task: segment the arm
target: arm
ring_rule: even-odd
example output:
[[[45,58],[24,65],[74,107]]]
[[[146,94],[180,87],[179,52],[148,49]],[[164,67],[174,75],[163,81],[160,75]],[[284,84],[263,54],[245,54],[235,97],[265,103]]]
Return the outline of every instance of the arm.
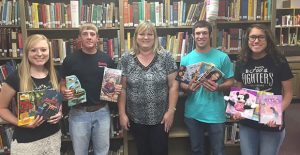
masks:
[[[129,125],[129,120],[126,114],[125,106],[126,104],[126,96],[127,78],[123,76],[121,80],[122,88],[121,92],[119,96],[118,104],[119,114],[120,124],[125,130],[129,130],[130,124]]]
[[[17,117],[10,111],[9,107],[11,102],[10,102],[12,98],[16,95],[16,91],[11,87],[7,84],[5,82],[1,89],[0,98],[1,103],[0,106],[0,117],[6,121],[12,124],[17,126]]]
[[[200,88],[201,84],[200,82],[191,80],[189,84],[185,84],[187,83],[180,82],[180,86],[183,91],[183,92],[187,93],[194,92]]]
[[[64,98],[64,99],[68,100],[72,98],[74,94],[73,93],[71,90],[67,89],[66,84],[66,80],[63,78],[61,78],[60,83],[60,91],[62,94]]]
[[[203,82],[203,86],[209,90],[210,91],[226,91],[233,85],[234,79],[232,78],[227,78],[229,79],[225,79],[223,83],[219,84],[214,81],[209,79]]]
[[[16,116],[10,111],[9,106],[11,102],[11,99],[16,95],[16,91],[10,86],[7,84],[5,82],[1,89],[0,96],[0,102],[1,100],[0,109],[0,117],[4,119],[6,121],[16,126],[18,125],[18,120]],[[37,127],[43,123],[44,122],[43,117],[39,116],[37,116],[34,121],[34,122],[28,125],[23,126],[21,127],[29,128],[33,128]]]
[[[176,106],[178,98],[178,83],[175,79],[177,72],[175,72],[173,73],[168,75],[168,80],[169,94],[168,98],[169,102],[168,105],[168,109],[166,113],[164,115],[163,119],[161,123],[163,124],[164,123],[165,128],[165,132],[169,132],[170,129],[173,123],[175,110],[176,110]]]
[[[283,99],[282,102],[282,111],[285,111],[288,106],[290,105],[292,98],[293,93],[292,84],[292,80],[290,79],[291,80],[283,81],[282,82],[282,89],[283,87],[282,94]]]

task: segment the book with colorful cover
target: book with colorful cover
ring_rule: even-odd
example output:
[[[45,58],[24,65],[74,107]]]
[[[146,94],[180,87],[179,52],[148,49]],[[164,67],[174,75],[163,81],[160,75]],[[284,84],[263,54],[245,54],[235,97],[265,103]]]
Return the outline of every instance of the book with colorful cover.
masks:
[[[216,81],[217,81],[223,77],[225,75],[213,64],[212,64],[204,62],[201,62],[186,66],[180,66],[176,79],[177,80],[181,82],[188,83],[192,80],[195,81],[199,81],[201,82],[206,80],[209,79]]]
[[[37,115],[43,116],[43,120],[48,120],[51,116],[56,115],[59,110],[60,106],[62,102],[62,95],[58,92],[54,90],[36,90],[38,91],[18,92],[17,94],[18,106],[17,110],[18,122],[18,126],[21,126],[31,124],[34,120]]]
[[[122,70],[109,68],[106,67],[104,70],[103,78],[102,83],[100,95],[100,100],[103,100],[113,102],[117,102],[118,98],[118,93],[116,93],[116,87],[121,85]]]
[[[41,102],[37,102],[37,115],[43,116],[43,119],[46,120],[47,120],[52,116],[58,113],[60,109],[60,107],[62,103],[63,98],[61,94],[55,90],[45,90],[43,95],[42,98]]]
[[[17,100],[18,104],[17,111],[18,123],[17,121],[18,126],[28,125],[34,122],[36,114],[36,107],[35,103],[36,97],[41,97],[42,95],[40,91],[36,91],[38,92],[18,92],[17,95]]]
[[[254,116],[255,109],[259,106],[258,105],[256,102],[257,98],[257,91],[253,90],[240,88],[234,87],[232,87],[230,91],[230,92],[229,96],[225,96],[224,98],[227,104],[226,109],[226,113],[231,114],[233,114],[240,113],[242,117],[253,120],[258,121],[258,117]]]
[[[275,121],[277,125],[282,125],[282,95],[261,95],[260,104],[260,118],[259,122],[265,124],[266,124],[270,121]]]
[[[81,84],[78,78],[74,75],[69,75],[71,76],[66,76],[66,85],[67,89],[72,90],[73,94],[73,98],[68,100],[68,105],[69,107],[77,105],[83,103],[87,101],[86,98],[86,92],[81,86]]]
[[[253,118],[256,120],[259,120],[260,116],[260,105],[261,101],[260,103],[261,97],[263,95],[273,95],[273,93],[271,92],[261,91],[257,91],[257,100],[256,101],[257,105],[255,109],[253,114]]]

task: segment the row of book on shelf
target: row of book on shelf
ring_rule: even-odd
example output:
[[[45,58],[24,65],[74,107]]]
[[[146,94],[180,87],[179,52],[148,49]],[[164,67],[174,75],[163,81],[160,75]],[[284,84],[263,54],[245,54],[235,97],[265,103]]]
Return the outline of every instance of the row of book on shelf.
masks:
[[[271,121],[274,121],[276,125],[281,125],[282,123],[282,95],[274,95],[274,94],[270,92],[260,91],[250,89],[233,87],[232,86],[229,96],[225,96],[224,98],[227,104],[226,111],[227,114],[232,114],[230,115],[238,114],[243,117],[252,120],[260,122],[258,123],[266,124]]]
[[[173,57],[176,61],[180,61],[181,57],[193,50],[194,46],[194,41],[191,33],[187,32],[178,32],[174,35],[167,34],[166,36],[159,36],[158,39],[162,47],[172,53]],[[125,42],[125,51],[129,51],[131,48],[133,44],[133,37],[132,37],[130,32],[127,32]]]
[[[124,26],[127,27],[137,26],[140,22],[145,20],[150,21],[157,26],[178,26],[191,25],[195,22],[199,20],[206,20],[206,2],[202,1],[197,3],[186,4],[189,2],[183,0],[170,2],[170,0],[165,0],[163,4],[159,1],[151,1],[143,0],[139,1],[125,0],[123,2],[123,8]]]
[[[217,20],[227,20],[231,21],[248,20],[271,20],[272,14],[272,0],[219,0],[219,9],[218,16]]]
[[[0,2],[0,25],[20,25],[20,14],[19,7],[20,9],[20,4],[18,0],[3,0],[1,1]]]
[[[67,40],[63,39],[50,39],[50,43],[53,50],[53,51],[54,57],[53,55],[54,62],[62,63],[65,57],[78,50],[81,49],[81,42],[79,39],[75,38],[72,38]],[[97,44],[99,50],[104,52],[108,54],[112,59],[116,61],[119,59],[120,49],[120,40],[117,38],[99,38],[99,40]]]
[[[277,17],[277,22],[276,27],[281,27],[296,26],[300,26],[300,12],[299,14],[291,15],[284,15],[278,18]]]
[[[14,58],[21,57],[23,54],[23,43],[22,34],[19,28],[0,28],[0,57],[16,57]]]
[[[119,23],[119,9],[115,2],[108,2],[102,1],[104,2],[93,3],[87,4],[83,3],[83,0],[70,0],[68,4],[61,2],[40,2],[38,3],[26,1],[25,7],[26,19],[26,23],[27,27],[32,28],[74,28],[79,27],[80,24],[88,22],[93,23],[98,27],[104,27],[108,28],[113,27],[118,27]]]
[[[292,29],[286,30],[282,29],[276,32],[276,35],[280,36],[279,37],[279,45],[282,46],[299,46],[300,44],[300,32],[297,27],[297,29]]]

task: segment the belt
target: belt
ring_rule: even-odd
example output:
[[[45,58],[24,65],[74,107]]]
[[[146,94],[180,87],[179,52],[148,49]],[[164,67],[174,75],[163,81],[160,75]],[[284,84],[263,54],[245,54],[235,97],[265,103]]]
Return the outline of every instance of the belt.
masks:
[[[75,106],[72,108],[83,110],[87,112],[94,112],[100,109],[105,106],[105,104],[101,104],[91,105],[90,106],[86,105],[80,105],[80,104]]]

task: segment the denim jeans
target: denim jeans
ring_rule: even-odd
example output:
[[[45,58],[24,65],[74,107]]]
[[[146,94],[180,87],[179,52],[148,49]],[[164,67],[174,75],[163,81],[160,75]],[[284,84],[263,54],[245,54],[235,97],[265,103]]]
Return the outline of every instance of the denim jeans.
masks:
[[[92,139],[94,154],[95,155],[107,155],[109,149],[110,129],[110,114],[108,106],[106,104],[106,106],[94,112],[87,112],[83,110],[79,109],[74,109],[73,107],[70,111],[69,115],[69,129],[73,145],[73,150],[74,148],[75,155],[88,155],[88,151],[90,139]]]
[[[225,128],[224,123],[206,123],[198,121],[194,119],[188,118],[185,117],[185,123],[187,127],[190,137],[191,145],[191,149],[192,155],[204,155],[205,153],[205,146],[204,148],[205,142],[205,132],[208,132],[209,140],[213,155],[224,155],[224,130]]]
[[[280,132],[276,132],[262,131],[258,129],[251,128],[240,124],[239,126],[240,128],[240,144],[242,155],[277,155],[279,151],[280,146],[282,143],[285,136],[285,128],[284,130]]]

